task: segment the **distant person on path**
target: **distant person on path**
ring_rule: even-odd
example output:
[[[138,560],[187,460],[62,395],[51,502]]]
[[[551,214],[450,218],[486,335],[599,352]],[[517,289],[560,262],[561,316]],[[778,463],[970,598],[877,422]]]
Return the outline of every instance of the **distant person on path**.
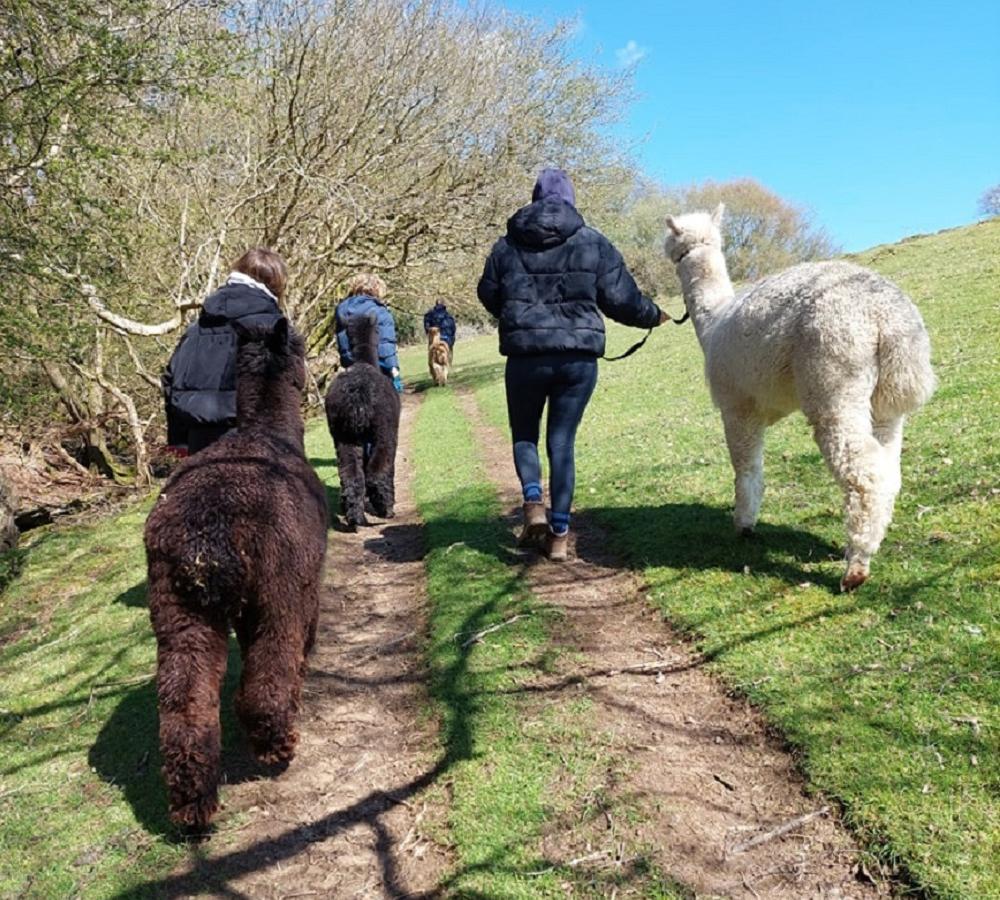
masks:
[[[456,337],[456,323],[454,318],[448,311],[444,299],[438,299],[433,307],[425,313],[423,321],[425,336],[433,326],[440,330],[440,338],[448,345],[449,351],[452,356]]]
[[[347,284],[347,297],[337,305],[334,316],[337,343],[342,367],[347,368],[354,362],[347,331],[347,322],[356,315],[375,315],[379,334],[378,351],[380,370],[391,379],[397,392],[402,393],[403,389],[399,366],[395,323],[391,313],[385,304],[386,284],[377,274],[362,273],[353,277]]]
[[[544,541],[549,558],[560,561],[567,557],[570,514],[575,484],[574,448],[576,432],[597,381],[597,359],[605,353],[605,331],[602,313],[625,325],[648,328],[662,324],[667,318],[654,303],[642,295],[619,253],[599,231],[586,225],[575,206],[575,193],[569,177],[560,169],[543,169],[535,185],[531,203],[517,211],[507,222],[507,233],[493,247],[478,285],[478,297],[486,309],[499,320],[500,354],[507,356],[505,383],[516,470],[522,486],[524,525],[520,537],[521,545]],[[549,405],[546,440],[550,469],[551,524],[547,529],[538,448],[541,415],[547,401]]]
[[[161,378],[166,410],[168,447],[175,455],[184,456],[198,452],[236,427],[236,362],[237,338],[233,324],[272,326],[282,315],[280,307],[287,281],[287,266],[278,254],[266,248],[253,248],[238,259],[224,285],[205,299],[198,320],[187,329],[178,344]]]

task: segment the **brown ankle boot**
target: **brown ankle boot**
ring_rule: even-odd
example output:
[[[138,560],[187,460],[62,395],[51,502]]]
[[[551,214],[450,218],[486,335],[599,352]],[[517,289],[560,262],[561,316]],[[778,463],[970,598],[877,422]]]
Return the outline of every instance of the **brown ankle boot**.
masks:
[[[547,529],[547,521],[544,501],[525,501],[523,505],[523,526],[518,538],[518,546],[541,546],[544,540]]]
[[[566,561],[568,557],[568,542],[569,536],[568,532],[561,534],[556,534],[550,530],[547,535],[546,544],[546,551],[548,558],[552,561]]]

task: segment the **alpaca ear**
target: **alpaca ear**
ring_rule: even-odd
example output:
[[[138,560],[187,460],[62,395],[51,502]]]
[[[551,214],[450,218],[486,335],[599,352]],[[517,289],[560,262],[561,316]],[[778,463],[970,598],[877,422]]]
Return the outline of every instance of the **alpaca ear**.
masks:
[[[682,233],[680,228],[671,214],[666,217],[666,224],[667,226],[673,234],[678,236]]]
[[[269,338],[268,343],[271,349],[276,352],[284,350],[287,346],[289,333],[289,324],[287,318],[281,317],[275,322],[273,330]]]
[[[712,214],[712,223],[717,227],[720,225],[722,220],[725,209],[725,203],[720,202]]]

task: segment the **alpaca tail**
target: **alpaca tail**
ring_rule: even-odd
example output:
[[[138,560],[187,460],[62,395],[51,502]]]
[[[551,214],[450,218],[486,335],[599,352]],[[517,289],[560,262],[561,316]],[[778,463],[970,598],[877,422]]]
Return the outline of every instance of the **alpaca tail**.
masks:
[[[348,338],[352,354],[355,361],[377,366],[379,361],[378,352],[379,334],[376,317],[373,315],[353,316],[348,322],[347,327]]]
[[[930,399],[936,387],[936,378],[932,368],[929,336],[915,307],[911,307],[911,314],[899,322],[894,322],[880,331],[878,346],[878,376],[872,400],[873,413],[878,417],[892,417],[914,412]]]

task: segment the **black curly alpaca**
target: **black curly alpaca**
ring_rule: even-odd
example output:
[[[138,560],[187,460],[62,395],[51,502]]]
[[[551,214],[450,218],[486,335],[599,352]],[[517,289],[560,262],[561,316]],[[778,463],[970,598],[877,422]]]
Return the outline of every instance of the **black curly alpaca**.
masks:
[[[357,316],[348,321],[347,332],[355,362],[335,379],[326,396],[325,406],[329,428],[336,448],[339,470],[343,511],[349,528],[353,530],[367,523],[366,510],[381,518],[391,518],[394,513],[394,468],[401,408],[400,399],[390,380],[379,370],[377,349],[379,337],[375,316]]]

